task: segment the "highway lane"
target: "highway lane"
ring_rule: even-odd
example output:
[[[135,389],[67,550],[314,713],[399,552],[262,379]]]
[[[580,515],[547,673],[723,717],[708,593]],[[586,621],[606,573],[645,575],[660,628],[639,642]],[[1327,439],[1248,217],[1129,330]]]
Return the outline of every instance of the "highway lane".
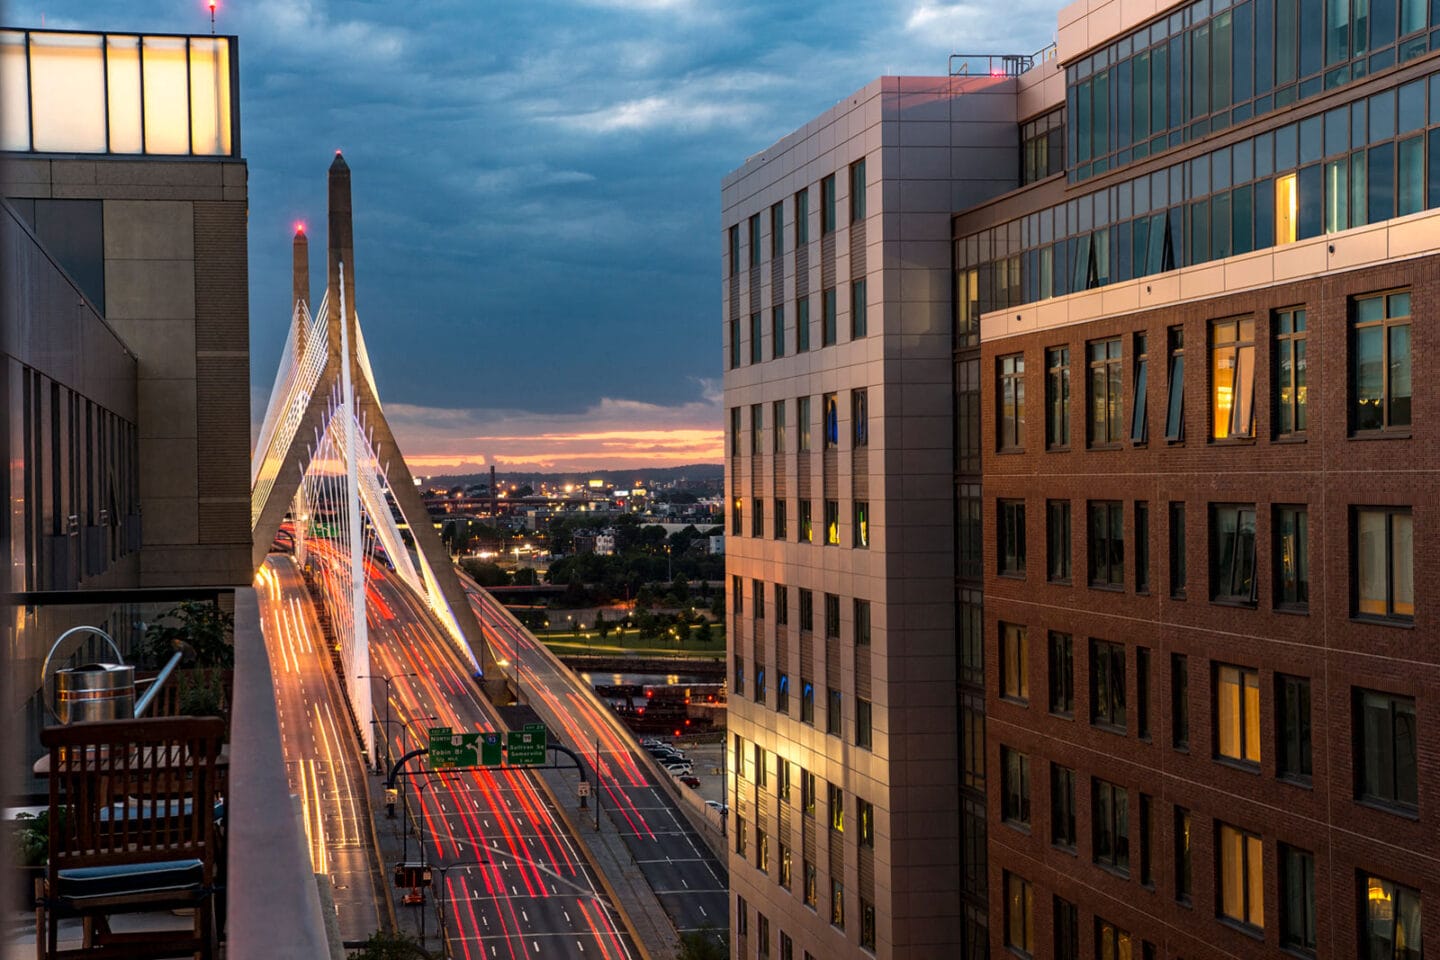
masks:
[[[363,941],[385,924],[384,893],[364,797],[366,773],[310,598],[293,557],[275,554],[268,557],[256,581],[264,636],[271,664],[283,746],[291,789],[299,798],[314,871],[331,878],[340,932],[344,941]]]
[[[722,934],[728,927],[728,872],[676,808],[675,803],[637,756],[638,742],[620,720],[597,699],[571,671],[539,652],[539,641],[515,621],[494,597],[466,582],[474,613],[480,618],[497,659],[507,660],[512,677],[518,676],[522,696],[565,741],[595,763],[598,742],[599,789],[604,809],[610,814],[633,857],[678,931],[685,932],[711,927]]]
[[[566,826],[531,772],[471,770],[413,779],[406,790],[410,809],[417,811],[427,861],[440,867],[431,894],[442,903],[427,902],[424,911],[444,910],[447,955],[467,958],[572,957],[584,960],[635,958],[635,947]],[[373,673],[391,676],[391,716],[398,721],[388,732],[396,758],[413,746],[427,726],[448,726],[456,732],[497,729],[496,718],[456,653],[409,590],[382,567],[372,567],[367,607]],[[383,715],[384,683],[374,680],[377,714]],[[406,839],[414,851],[420,846],[419,835]],[[426,923],[433,931],[438,915],[430,912]]]

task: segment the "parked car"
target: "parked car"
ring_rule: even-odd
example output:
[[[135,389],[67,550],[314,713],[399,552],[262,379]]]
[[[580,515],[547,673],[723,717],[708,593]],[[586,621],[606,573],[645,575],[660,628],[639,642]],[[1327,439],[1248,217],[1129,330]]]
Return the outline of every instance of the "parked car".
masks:
[[[671,748],[666,748],[656,747],[654,748],[648,748],[648,752],[654,757],[662,761],[666,759],[687,759],[686,755],[681,751]]]
[[[681,783],[693,789],[698,789],[701,783],[698,777],[691,774],[682,775],[677,778]]]
[[[704,802],[707,806],[713,809],[722,816],[728,815],[728,805],[727,805],[715,800],[707,800]]]
[[[693,765],[689,760],[683,761],[667,761],[662,763],[662,766],[673,775],[678,774],[689,775],[693,773]]]

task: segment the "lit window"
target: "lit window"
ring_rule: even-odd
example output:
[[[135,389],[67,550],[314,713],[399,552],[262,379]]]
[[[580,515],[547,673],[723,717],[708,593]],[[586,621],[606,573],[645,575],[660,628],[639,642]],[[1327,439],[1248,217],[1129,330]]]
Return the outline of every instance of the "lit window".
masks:
[[[1218,666],[1216,672],[1216,706],[1217,752],[1219,756],[1248,763],[1259,764],[1261,757],[1259,713],[1260,709],[1259,678],[1257,671],[1233,666]]]
[[[1211,327],[1212,337],[1211,357],[1212,365],[1212,435],[1214,439],[1252,437],[1254,433],[1255,412],[1254,407],[1255,365],[1254,319],[1216,321]]]
[[[1414,619],[1413,551],[1413,519],[1408,509],[1394,508],[1360,508],[1355,513],[1354,569],[1356,578],[1356,612],[1363,616],[1409,621]]]
[[[838,447],[839,428],[838,423],[838,400],[835,392],[822,395],[824,422],[824,446],[826,450]]]
[[[1289,173],[1276,178],[1274,192],[1275,211],[1274,215],[1275,231],[1275,241],[1277,245],[1291,243],[1297,239],[1298,221],[1298,190],[1296,173]]]
[[[1261,839],[1255,835],[1226,824],[1220,824],[1219,831],[1220,912],[1222,916],[1254,928],[1263,929],[1265,924],[1264,911],[1263,856]]]
[[[1001,640],[1001,696],[1022,701],[1028,700],[1028,644],[1026,627],[1002,622],[1000,626]]]
[[[1364,923],[1363,956],[1370,960],[1422,960],[1421,896],[1418,890],[1371,875],[1362,878],[1362,895],[1365,906]]]
[[[1006,944],[1014,951],[1030,957],[1034,952],[1035,942],[1033,908],[1033,888],[1029,882],[1017,875],[1006,871],[1005,875],[1006,893],[1005,909],[1006,929]]]

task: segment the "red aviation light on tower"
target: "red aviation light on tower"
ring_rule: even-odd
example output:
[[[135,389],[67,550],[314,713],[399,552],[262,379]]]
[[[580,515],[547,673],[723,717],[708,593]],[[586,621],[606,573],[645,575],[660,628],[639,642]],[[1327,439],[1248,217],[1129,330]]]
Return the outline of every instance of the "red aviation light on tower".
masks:
[[[295,233],[301,235],[305,234],[306,230],[305,223],[301,220],[296,220],[294,227]]]

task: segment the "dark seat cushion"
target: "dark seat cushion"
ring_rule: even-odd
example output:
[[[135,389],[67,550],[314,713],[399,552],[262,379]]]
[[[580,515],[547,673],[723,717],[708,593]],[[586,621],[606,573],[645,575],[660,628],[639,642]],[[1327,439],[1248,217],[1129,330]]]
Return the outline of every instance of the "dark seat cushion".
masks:
[[[56,899],[63,904],[78,908],[89,902],[113,898],[136,897],[164,898],[168,894],[178,897],[199,896],[204,890],[204,866],[198,858],[127,865],[71,868],[59,871]]]

